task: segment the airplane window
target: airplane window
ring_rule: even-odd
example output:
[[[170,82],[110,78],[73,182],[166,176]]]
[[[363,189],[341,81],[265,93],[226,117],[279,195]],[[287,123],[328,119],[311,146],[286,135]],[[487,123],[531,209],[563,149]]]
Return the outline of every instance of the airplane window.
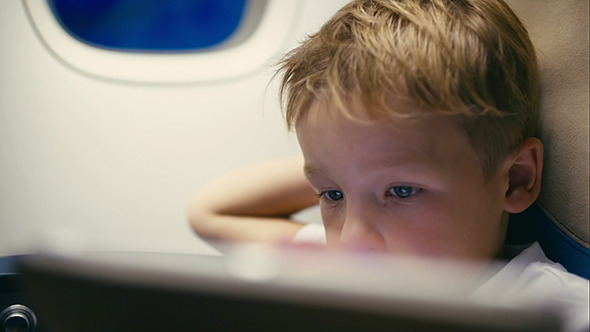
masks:
[[[228,40],[236,31],[243,17],[248,0],[85,0],[50,0],[51,7],[63,28],[79,40],[94,46],[122,51],[153,51],[157,52],[192,51],[217,46]]]
[[[265,68],[272,57],[286,50],[286,43],[299,23],[299,16],[305,4],[302,0],[22,0],[33,27],[51,54],[72,69],[93,77],[126,82],[154,84],[207,82],[244,77]]]

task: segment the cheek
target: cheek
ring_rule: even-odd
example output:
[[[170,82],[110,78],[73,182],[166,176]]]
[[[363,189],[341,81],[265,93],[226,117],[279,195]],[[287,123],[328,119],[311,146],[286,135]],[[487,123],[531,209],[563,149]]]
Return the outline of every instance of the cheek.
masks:
[[[460,204],[451,202],[447,200],[429,197],[428,203],[423,202],[418,206],[404,208],[389,212],[390,218],[382,219],[379,229],[386,240],[389,251],[426,256],[438,256],[459,251],[463,244],[462,238],[471,226],[463,224],[463,211]]]
[[[477,187],[470,191],[466,191],[464,195],[461,196],[461,200],[456,202],[453,206],[456,218],[461,220],[466,224],[475,223],[480,228],[485,229],[486,226],[496,223],[499,221],[503,211],[503,193],[491,186]]]
[[[460,199],[441,202],[422,216],[428,223],[430,230],[425,230],[425,234],[430,234],[423,239],[432,242],[432,248],[436,247],[441,254],[458,257],[474,257],[493,256],[497,250],[498,245],[502,240],[502,208],[497,199],[489,195],[479,194],[473,192],[468,195],[460,195]]]
[[[339,242],[340,235],[342,228],[343,220],[344,216],[333,208],[328,208],[324,206],[321,206],[321,213],[322,219],[326,234],[326,239],[328,244],[334,244]]]
[[[433,244],[439,242],[446,234],[450,233],[453,225],[452,218],[449,217],[448,206],[438,206],[433,204],[428,206],[406,211],[395,211],[392,220],[386,221],[381,223],[380,227],[383,233],[392,241],[398,241],[407,242],[413,246],[420,247],[427,243]]]

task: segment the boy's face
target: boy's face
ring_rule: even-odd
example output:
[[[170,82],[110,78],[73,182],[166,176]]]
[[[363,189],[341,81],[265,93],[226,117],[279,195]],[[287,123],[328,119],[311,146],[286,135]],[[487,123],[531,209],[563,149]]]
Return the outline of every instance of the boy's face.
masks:
[[[503,205],[508,186],[508,175],[500,173],[486,183],[476,155],[465,134],[454,120],[439,115],[398,121],[394,127],[391,122],[370,120],[361,116],[357,122],[351,121],[333,106],[316,102],[296,124],[297,135],[305,158],[305,171],[310,184],[320,196],[320,204],[327,237],[328,245],[363,250],[375,250],[403,254],[473,259],[491,258],[499,254],[503,246],[507,220]],[[363,114],[362,106],[354,102],[350,108],[354,114]],[[399,103],[396,107],[408,107]]]

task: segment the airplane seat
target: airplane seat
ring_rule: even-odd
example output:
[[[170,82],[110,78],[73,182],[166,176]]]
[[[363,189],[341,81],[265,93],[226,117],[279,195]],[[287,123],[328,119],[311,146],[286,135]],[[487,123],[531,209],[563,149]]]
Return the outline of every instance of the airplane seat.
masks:
[[[524,212],[511,217],[507,239],[507,244],[523,244],[538,241],[548,258],[561,264],[570,272],[589,279],[590,271],[589,212],[589,54],[588,40],[589,26],[588,22],[589,2],[584,0],[572,0],[544,3],[533,0],[510,0],[509,3],[523,21],[537,50],[541,78],[540,87],[540,120],[539,137],[545,146],[545,155],[541,194],[536,203]]]

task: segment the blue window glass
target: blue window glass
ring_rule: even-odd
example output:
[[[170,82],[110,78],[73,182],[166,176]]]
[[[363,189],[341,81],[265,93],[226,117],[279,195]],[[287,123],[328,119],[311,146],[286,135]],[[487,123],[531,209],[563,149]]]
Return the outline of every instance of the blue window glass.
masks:
[[[55,15],[65,30],[78,39],[94,46],[125,51],[152,51],[159,52],[189,51],[207,48],[221,44],[234,34],[244,16],[247,0],[49,0]]]

